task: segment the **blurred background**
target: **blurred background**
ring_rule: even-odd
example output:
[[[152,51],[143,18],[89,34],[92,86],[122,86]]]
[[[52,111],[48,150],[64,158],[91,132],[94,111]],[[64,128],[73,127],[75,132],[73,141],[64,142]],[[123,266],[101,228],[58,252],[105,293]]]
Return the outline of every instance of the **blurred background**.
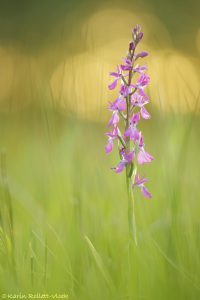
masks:
[[[200,23],[199,18],[200,0],[171,0],[167,1],[151,0],[105,0],[69,0],[0,0],[0,159],[1,163],[0,206],[0,293],[20,292],[46,292],[69,293],[69,299],[151,299],[200,300],[200,203],[199,172],[200,158],[199,154],[200,70]],[[110,82],[109,72],[114,70],[126,53],[132,29],[137,23],[141,24],[144,37],[139,49],[151,53],[145,60],[151,80],[148,90],[151,100],[148,106],[153,119],[140,125],[144,133],[147,150],[156,158],[152,164],[141,168],[140,172],[150,179],[148,186],[153,195],[152,201],[143,199],[140,194],[136,194],[136,213],[139,241],[139,247],[129,250],[128,243],[127,207],[125,180],[123,175],[116,176],[110,169],[118,163],[117,152],[110,156],[104,155],[105,133],[109,114],[106,109],[108,101],[115,99],[115,92],[109,92],[107,87]]]
[[[142,47],[151,53],[147,62],[152,80],[150,91],[152,95],[152,106],[165,111],[185,112],[194,110],[199,91],[200,26],[198,17],[199,7],[199,1],[169,1],[165,4],[161,1],[113,1],[57,1],[51,0],[37,1],[1,1],[0,57],[1,65],[0,89],[1,111],[21,110],[30,106],[39,107],[43,104],[67,113],[73,113],[83,118],[91,118],[102,121],[104,108],[110,96],[107,91],[108,75],[109,70],[113,70],[115,66],[126,53],[132,27],[137,23],[141,23],[145,36]]]

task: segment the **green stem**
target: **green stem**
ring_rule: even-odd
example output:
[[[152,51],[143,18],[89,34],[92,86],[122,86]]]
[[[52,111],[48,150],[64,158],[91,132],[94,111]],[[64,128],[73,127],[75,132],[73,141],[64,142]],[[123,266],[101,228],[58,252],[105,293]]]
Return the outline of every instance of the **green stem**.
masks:
[[[127,165],[126,170],[126,181],[127,185],[128,203],[128,216],[129,232],[131,240],[133,240],[137,247],[137,232],[136,228],[135,211],[135,204],[133,192],[132,185],[132,181],[133,179],[131,175],[130,177],[130,170],[129,165]]]

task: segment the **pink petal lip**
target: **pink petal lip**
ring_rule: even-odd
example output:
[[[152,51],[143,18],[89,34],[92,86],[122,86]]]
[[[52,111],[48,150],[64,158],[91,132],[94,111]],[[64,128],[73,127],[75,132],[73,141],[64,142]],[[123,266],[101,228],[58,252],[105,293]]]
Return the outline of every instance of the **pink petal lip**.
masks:
[[[149,199],[153,197],[152,196],[151,194],[146,187],[142,186],[141,189],[142,194],[144,197]]]
[[[139,164],[142,165],[146,163],[150,163],[154,158],[154,157],[143,149],[141,149],[138,154],[137,159]]]
[[[147,110],[143,107],[142,107],[140,111],[141,113],[141,117],[142,115],[143,119],[150,119],[151,117],[151,116]]]
[[[112,141],[108,141],[107,145],[105,146],[105,150],[106,154],[108,154],[112,152],[113,148],[113,142]]]

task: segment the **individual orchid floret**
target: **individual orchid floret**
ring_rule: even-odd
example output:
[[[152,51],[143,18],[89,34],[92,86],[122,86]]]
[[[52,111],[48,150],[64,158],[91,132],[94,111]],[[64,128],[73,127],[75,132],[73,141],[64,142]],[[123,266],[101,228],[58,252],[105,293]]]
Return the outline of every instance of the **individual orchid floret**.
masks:
[[[123,97],[119,97],[112,103],[110,103],[109,108],[111,111],[118,111],[116,110],[120,111],[124,111],[126,108],[126,102],[124,98]]]
[[[114,111],[110,120],[109,121],[108,126],[115,126],[113,127],[117,126],[118,122],[119,124],[120,119],[117,111]]]
[[[121,84],[120,91],[119,92],[124,98],[131,94],[133,90],[133,86],[132,85],[128,86],[123,84]]]
[[[119,67],[117,65],[117,72],[112,72],[111,71],[110,76],[112,76],[116,79],[107,87],[111,90],[112,90],[116,88],[118,80],[122,78],[122,75]]]
[[[154,158],[153,156],[144,150],[144,148],[141,148],[139,151],[138,156],[137,154],[137,158],[138,164],[142,165],[146,163],[150,163]]]
[[[133,106],[134,107],[139,107],[141,108],[149,102],[149,97],[144,95],[140,90],[139,91],[134,93],[131,97],[131,103]]]
[[[133,140],[135,144],[139,139],[140,137],[139,132],[136,126],[137,126],[138,123],[140,119],[140,115],[141,114],[137,113],[133,115],[130,121],[130,124],[129,128],[125,131],[124,136],[126,138],[130,138],[130,140]]]
[[[145,74],[141,74],[138,80],[137,79],[136,87],[139,88],[143,88],[147,86],[149,84],[150,78],[149,76]]]
[[[105,152],[108,154],[112,152],[113,148],[113,141],[117,139],[118,137],[118,128],[116,127],[114,127],[112,131],[105,134],[107,137],[108,135],[108,142],[105,147]]]
[[[138,174],[135,177],[135,181],[133,185],[133,189],[135,187],[139,187],[141,191],[141,192],[144,197],[149,199],[153,197],[152,196],[150,192],[148,190],[144,185],[147,181],[148,183],[148,179],[144,178],[145,177],[141,178],[140,177]]]
[[[127,153],[124,152],[122,155],[122,159],[118,165],[117,165],[116,169],[116,173],[120,173],[124,170],[125,166],[131,164],[133,160],[134,156],[134,152],[132,151],[131,151]]]
[[[148,164],[149,163],[153,160],[154,160],[154,157],[150,154],[144,150],[144,146],[145,146],[144,144],[143,137],[141,134],[139,145],[139,151],[137,157],[138,164],[142,165],[146,163]]]
[[[131,85],[135,88],[135,90],[139,92],[140,95],[144,98],[148,98],[148,97],[144,91],[144,90],[149,83],[150,79],[151,78],[147,75],[143,73],[142,73],[137,81],[136,84]]]
[[[120,66],[122,71],[130,71],[132,68],[132,62],[130,58],[125,58],[123,59],[124,63],[124,64]]]

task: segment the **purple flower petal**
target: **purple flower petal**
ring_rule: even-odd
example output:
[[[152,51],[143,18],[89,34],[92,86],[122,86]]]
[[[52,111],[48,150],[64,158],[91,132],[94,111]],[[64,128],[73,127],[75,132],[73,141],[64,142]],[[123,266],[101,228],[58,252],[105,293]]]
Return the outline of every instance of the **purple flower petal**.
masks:
[[[140,118],[140,114],[138,113],[137,113],[132,116],[131,121],[133,124],[137,124],[139,122]]]
[[[139,32],[138,35],[138,42],[142,39],[143,35],[143,32]]]
[[[141,97],[142,95],[143,99],[145,99],[148,103],[149,98],[146,93],[145,93],[143,89],[139,88],[139,93]]]
[[[149,76],[145,74],[141,74],[137,82],[137,86],[139,87],[143,87],[147,86],[150,80],[150,77]]]
[[[115,72],[110,72],[109,75],[117,78],[119,77],[119,74]]]
[[[140,137],[140,136],[139,132],[137,128],[134,128],[134,132],[133,130],[131,137],[130,135],[130,139],[134,141],[135,145],[136,144]]]
[[[144,57],[148,56],[148,52],[142,51],[144,52],[141,52],[137,54],[136,55],[136,59],[140,57],[140,58],[144,58]]]
[[[149,199],[153,197],[152,196],[151,194],[146,187],[142,186],[141,189],[142,194],[144,197]]]
[[[124,71],[131,70],[132,68],[132,60],[128,58],[127,58],[123,59],[123,60],[125,64],[123,65],[121,65],[121,69]]]
[[[150,119],[151,117],[151,116],[147,110],[143,107],[142,107],[140,111],[141,112],[141,116],[145,119]]]
[[[140,131],[140,136],[139,147],[143,149],[144,145],[144,139]]]
[[[119,117],[117,112],[114,112],[108,124],[108,126],[116,126],[117,125],[119,121]]]
[[[141,74],[148,69],[147,68],[144,64],[143,66],[134,68],[134,70],[133,68],[134,72],[137,72]]]
[[[132,91],[132,86],[129,86],[121,85],[120,89],[120,93],[123,97],[127,97]]]
[[[117,72],[112,72],[108,73],[111,75],[109,76],[113,76],[117,78],[117,79],[121,78],[121,74],[119,66],[117,66]]]
[[[127,138],[131,136],[132,128],[130,127],[125,131],[124,136],[126,138]]]
[[[145,163],[149,163],[154,159],[153,156],[152,156],[147,152],[143,149],[141,149],[138,154],[137,159],[138,163],[141,165],[143,165]]]
[[[144,154],[141,150],[138,154],[137,159],[138,163],[141,165],[142,165],[146,162]]]
[[[118,136],[118,128],[117,127],[113,127],[115,128],[110,132],[105,133],[105,135],[113,139],[113,140],[117,138]]]
[[[135,183],[133,183],[137,186],[140,186],[149,181],[147,180],[149,179],[143,178],[145,177],[141,178],[139,178],[141,177],[137,174],[135,178]]]
[[[110,90],[116,89],[114,88],[118,85],[117,84],[118,79],[114,80],[109,86],[108,84],[108,87]]]
[[[130,139],[134,141],[135,144],[138,140],[139,140],[140,136],[139,132],[137,128],[134,126],[132,125],[125,131],[124,136],[126,138],[130,137]]]
[[[115,72],[110,72],[110,74],[109,72],[110,76],[117,77],[118,79],[119,74]]]
[[[123,72],[124,71],[128,71],[132,69],[132,66],[128,65],[122,65],[120,66]]]
[[[134,106],[140,107],[140,108],[144,106],[144,105],[148,103],[148,98],[146,94],[144,93],[142,89],[139,89],[139,91],[133,94],[131,98],[131,104]]]
[[[127,163],[131,163],[133,160],[134,156],[134,152],[132,151],[128,152],[130,153],[125,154],[125,159]]]
[[[117,107],[119,111],[124,111],[126,108],[126,101],[124,99],[120,99],[118,102]]]
[[[115,110],[124,111],[126,108],[126,101],[122,98],[117,98],[112,104],[111,102],[109,109],[114,111]]]
[[[124,170],[125,164],[125,163],[126,162],[122,161],[117,165],[116,169],[116,173],[120,173]]]
[[[129,42],[129,51],[130,51],[135,49],[135,45],[132,41],[130,44]]]
[[[105,151],[107,155],[108,154],[112,152],[113,148],[113,141],[111,140],[110,139],[105,147]]]

